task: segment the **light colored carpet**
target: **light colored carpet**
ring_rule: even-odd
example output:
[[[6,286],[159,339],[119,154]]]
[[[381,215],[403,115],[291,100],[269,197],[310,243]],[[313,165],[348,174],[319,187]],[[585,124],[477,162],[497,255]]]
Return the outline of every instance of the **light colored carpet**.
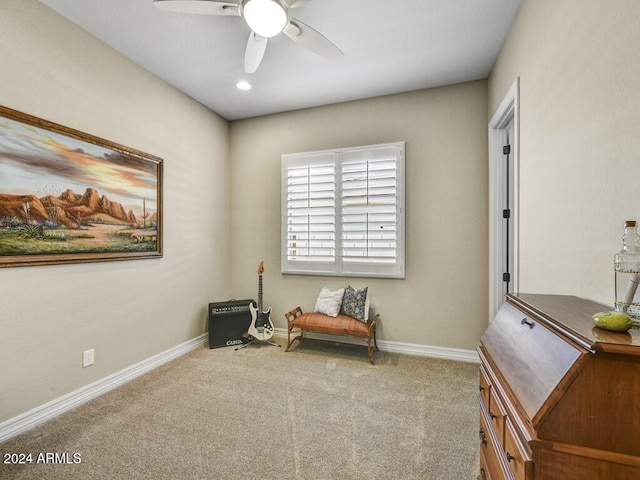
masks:
[[[285,353],[284,349],[261,344],[240,350],[200,348],[81,406],[0,445],[0,453],[32,453],[32,464],[19,466],[0,464],[0,478],[17,480],[130,479],[212,479],[323,480],[380,479],[475,480],[478,462],[478,365],[376,352],[376,365],[369,364],[364,351],[308,343]],[[39,464],[35,462],[41,453],[68,454],[69,464]]]

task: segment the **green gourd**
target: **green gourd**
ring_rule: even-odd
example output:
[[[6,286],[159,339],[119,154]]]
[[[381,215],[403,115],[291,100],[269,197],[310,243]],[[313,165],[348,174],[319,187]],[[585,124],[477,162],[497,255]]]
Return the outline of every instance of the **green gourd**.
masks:
[[[630,317],[625,312],[609,311],[596,313],[592,316],[592,320],[597,327],[607,330],[619,332],[625,332],[631,328],[632,324]]]

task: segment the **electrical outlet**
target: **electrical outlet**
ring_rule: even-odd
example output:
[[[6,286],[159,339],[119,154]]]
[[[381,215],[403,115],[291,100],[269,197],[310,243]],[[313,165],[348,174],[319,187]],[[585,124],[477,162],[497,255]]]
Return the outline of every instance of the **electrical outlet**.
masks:
[[[91,350],[84,351],[83,354],[83,368],[94,364],[94,349],[89,349]]]

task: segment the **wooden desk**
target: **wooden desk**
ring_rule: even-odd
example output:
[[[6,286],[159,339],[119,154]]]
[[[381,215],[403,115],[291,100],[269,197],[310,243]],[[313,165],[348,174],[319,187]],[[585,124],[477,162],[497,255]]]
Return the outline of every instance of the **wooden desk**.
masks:
[[[483,335],[478,350],[481,359],[480,388],[480,479],[551,480],[640,480],[640,330],[635,329],[625,333],[609,332],[594,326],[591,317],[594,313],[612,309],[608,306],[570,296],[527,294],[508,294],[505,302]]]

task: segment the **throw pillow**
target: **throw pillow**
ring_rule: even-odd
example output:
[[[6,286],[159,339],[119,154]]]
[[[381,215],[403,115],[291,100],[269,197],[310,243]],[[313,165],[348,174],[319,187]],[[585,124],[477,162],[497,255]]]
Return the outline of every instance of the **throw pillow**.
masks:
[[[363,322],[368,323],[369,298],[368,295],[368,286],[360,290],[357,290],[350,286],[348,286],[345,290],[340,313],[353,317]]]
[[[314,311],[330,316],[335,317],[339,314],[343,299],[345,289],[344,288],[334,291],[329,290],[327,287],[323,287],[317,299]]]

